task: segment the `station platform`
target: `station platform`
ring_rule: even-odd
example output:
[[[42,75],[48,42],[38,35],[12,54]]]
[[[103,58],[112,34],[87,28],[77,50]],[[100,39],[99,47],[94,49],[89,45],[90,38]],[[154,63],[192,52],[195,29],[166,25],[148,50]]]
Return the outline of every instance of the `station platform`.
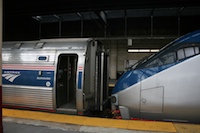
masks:
[[[101,130],[101,131],[108,132],[107,128],[108,129],[112,129],[113,132],[124,132],[126,131],[136,133],[150,133],[154,132],[158,133],[162,132],[163,133],[167,132],[172,133],[200,133],[200,124],[196,124],[176,123],[168,122],[152,121],[130,120],[125,120],[106,118],[89,117],[85,116],[68,115],[64,114],[49,113],[45,112],[33,111],[24,110],[12,109],[3,108],[2,111],[3,118],[3,122],[6,121],[13,121],[17,119],[20,119],[21,121],[25,121],[24,123],[28,123],[27,121],[32,124],[36,121],[49,123],[46,125],[57,125],[54,123],[61,124],[62,124],[70,126],[75,126],[75,125],[79,127],[79,128],[75,130],[78,131],[84,127],[86,127],[84,131],[85,132],[97,132]],[[98,128],[98,131],[94,131],[94,130]],[[50,124],[53,123],[55,124]]]

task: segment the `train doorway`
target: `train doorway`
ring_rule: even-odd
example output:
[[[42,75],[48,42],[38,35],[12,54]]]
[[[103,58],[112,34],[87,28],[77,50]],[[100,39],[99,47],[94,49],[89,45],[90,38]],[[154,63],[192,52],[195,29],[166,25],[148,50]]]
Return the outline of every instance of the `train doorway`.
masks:
[[[58,58],[57,74],[56,77],[56,100],[57,112],[62,113],[72,114],[76,114],[77,110],[76,109],[76,82],[77,64],[78,56],[75,54],[60,54]]]

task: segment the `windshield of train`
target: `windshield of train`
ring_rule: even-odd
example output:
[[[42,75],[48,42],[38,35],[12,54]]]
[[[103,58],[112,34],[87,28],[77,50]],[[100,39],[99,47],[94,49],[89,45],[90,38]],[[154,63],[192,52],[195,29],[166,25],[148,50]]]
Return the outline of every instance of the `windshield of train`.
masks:
[[[179,43],[177,44],[173,44],[169,45],[161,50],[161,51],[153,55],[148,58],[145,59],[139,63],[138,64],[135,68],[136,69],[140,69],[154,67],[165,65],[171,64],[174,63],[185,60],[198,54],[199,54],[199,52],[200,44],[190,43]]]

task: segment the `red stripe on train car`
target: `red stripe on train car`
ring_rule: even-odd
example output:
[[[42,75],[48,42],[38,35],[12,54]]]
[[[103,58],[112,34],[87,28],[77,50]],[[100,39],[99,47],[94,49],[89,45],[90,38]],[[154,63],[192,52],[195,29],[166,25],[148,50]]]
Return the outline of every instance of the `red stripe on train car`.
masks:
[[[79,65],[78,70],[83,70],[83,68],[84,67],[80,66]]]
[[[10,65],[3,64],[2,67],[4,69],[10,69],[14,70],[12,69],[17,70],[54,70],[55,68],[55,66],[38,66],[24,65],[19,65],[13,64],[15,65],[9,64]]]

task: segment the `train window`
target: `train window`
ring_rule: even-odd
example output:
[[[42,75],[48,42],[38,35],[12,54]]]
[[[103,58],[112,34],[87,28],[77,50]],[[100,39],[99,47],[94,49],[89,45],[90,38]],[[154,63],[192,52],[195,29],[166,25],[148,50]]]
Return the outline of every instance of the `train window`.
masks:
[[[195,52],[193,47],[189,47],[191,48],[185,48],[185,53],[186,57],[189,57],[195,55]]]
[[[175,52],[168,52],[170,53],[165,53],[165,54],[160,56],[160,57],[155,59],[145,66],[148,67],[153,67],[169,64],[174,63],[176,60],[176,56]]]
[[[147,69],[149,67],[153,67],[158,66],[158,64],[159,60],[157,59],[154,60],[146,65]]]
[[[199,47],[195,47],[195,54],[199,54]]]
[[[177,56],[179,61],[180,60],[184,58],[185,58],[184,51],[185,50],[181,49],[177,51]]]
[[[200,54],[199,46],[200,44],[184,44],[180,43],[175,45],[171,45],[162,50],[157,54],[156,54],[150,58],[139,64],[135,68],[139,69],[146,68],[155,67],[170,64],[174,63],[178,61],[183,60],[187,58],[189,58],[198,54]]]
[[[174,57],[176,57],[174,52],[169,52],[171,53],[168,53],[160,57],[160,59],[163,64],[161,65],[164,65],[174,63],[176,58]]]
[[[199,54],[199,47],[186,47],[188,48],[183,48],[178,50],[177,53],[178,60],[181,60],[186,58],[191,57],[197,54]]]

